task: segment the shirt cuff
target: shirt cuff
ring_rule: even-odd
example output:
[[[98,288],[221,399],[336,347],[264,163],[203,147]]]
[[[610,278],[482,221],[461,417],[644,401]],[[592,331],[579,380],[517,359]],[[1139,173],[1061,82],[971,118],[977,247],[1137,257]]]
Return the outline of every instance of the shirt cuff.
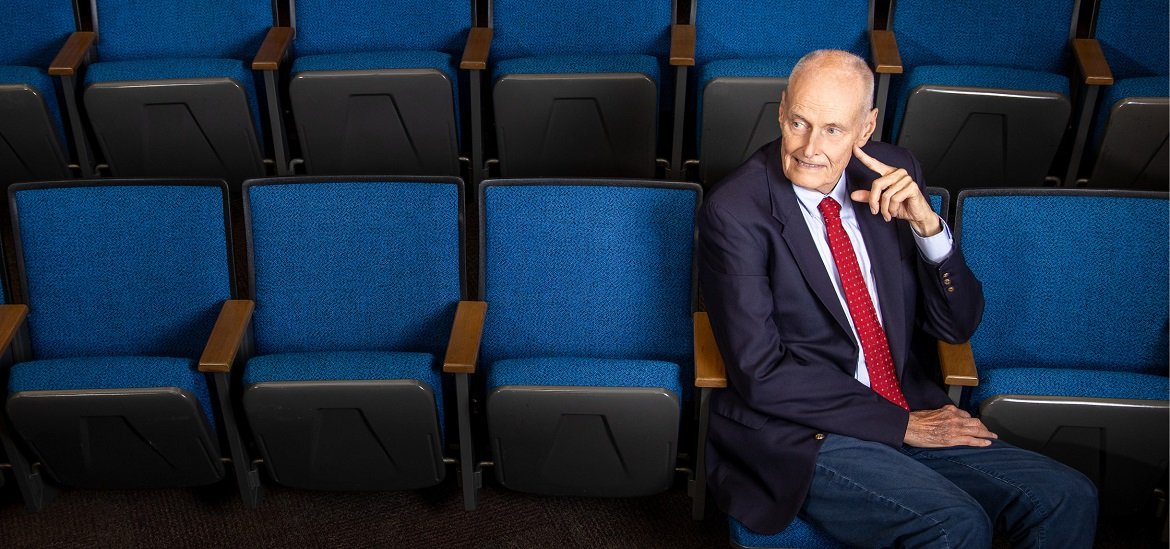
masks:
[[[912,228],[912,232],[920,252],[925,260],[933,264],[939,264],[948,258],[951,254],[953,250],[953,240],[951,232],[945,221],[940,216],[940,222],[943,229],[937,234],[930,237],[924,237],[918,234],[918,232]]]

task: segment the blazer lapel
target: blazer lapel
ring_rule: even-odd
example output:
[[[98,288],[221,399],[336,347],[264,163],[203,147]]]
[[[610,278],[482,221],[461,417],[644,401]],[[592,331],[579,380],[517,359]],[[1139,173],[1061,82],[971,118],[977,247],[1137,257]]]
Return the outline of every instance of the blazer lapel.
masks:
[[[882,318],[882,326],[887,335],[893,361],[900,377],[908,350],[898,343],[905,340],[906,328],[904,309],[904,296],[901,271],[901,254],[896,227],[897,221],[888,223],[879,215],[871,214],[867,205],[855,202],[854,209],[872,267]],[[860,189],[869,189],[877,174],[870,171],[854,158],[846,170],[846,183],[850,192]]]
[[[792,254],[803,278],[817,297],[846,334],[852,334],[846,314],[842,307],[802,214],[792,184],[783,174],[780,168],[779,141],[768,150],[768,188],[770,193],[772,214],[781,226],[781,235]]]

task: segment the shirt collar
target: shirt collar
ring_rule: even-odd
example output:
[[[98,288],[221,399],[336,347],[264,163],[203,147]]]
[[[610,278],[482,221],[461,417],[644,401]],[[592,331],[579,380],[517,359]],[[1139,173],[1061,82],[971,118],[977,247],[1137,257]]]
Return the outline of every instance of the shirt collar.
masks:
[[[815,190],[808,189],[794,185],[793,188],[800,204],[807,214],[811,215],[815,218],[819,219],[821,215],[818,207],[820,203],[826,196],[831,197],[842,205],[841,215],[845,218],[847,210],[851,216],[852,209],[850,205],[847,186],[845,183],[845,174],[843,171],[837,183],[831,191],[827,195]]]

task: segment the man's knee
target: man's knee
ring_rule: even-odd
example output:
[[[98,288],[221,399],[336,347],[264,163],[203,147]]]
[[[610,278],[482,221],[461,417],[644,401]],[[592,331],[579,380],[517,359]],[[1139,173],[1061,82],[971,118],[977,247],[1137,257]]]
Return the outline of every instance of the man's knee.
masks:
[[[939,509],[926,518],[937,523],[931,535],[942,542],[941,546],[952,547],[988,547],[992,544],[993,532],[993,523],[981,506],[973,500],[958,500],[954,504]]]

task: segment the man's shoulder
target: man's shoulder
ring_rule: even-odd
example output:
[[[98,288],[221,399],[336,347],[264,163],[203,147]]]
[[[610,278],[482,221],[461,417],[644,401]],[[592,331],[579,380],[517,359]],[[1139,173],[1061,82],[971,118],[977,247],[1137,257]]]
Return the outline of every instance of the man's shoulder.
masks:
[[[709,204],[716,204],[725,209],[737,210],[750,205],[767,204],[768,194],[770,162],[779,162],[770,152],[775,148],[776,142],[771,142],[758,150],[738,167],[712,186],[706,194],[704,201]]]

